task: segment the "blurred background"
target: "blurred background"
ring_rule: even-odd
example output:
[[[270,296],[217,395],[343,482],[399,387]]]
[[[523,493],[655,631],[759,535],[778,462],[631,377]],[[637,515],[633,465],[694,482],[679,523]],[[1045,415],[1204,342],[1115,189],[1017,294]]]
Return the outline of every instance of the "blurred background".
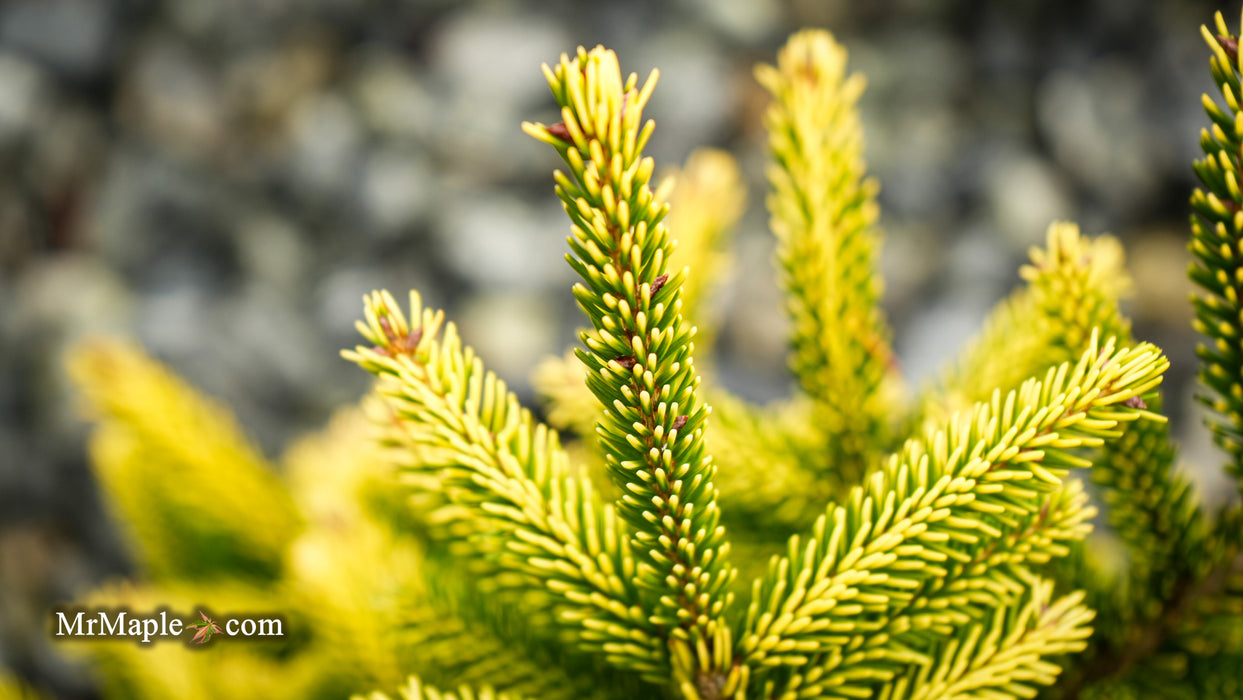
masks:
[[[791,391],[783,360],[784,328],[763,204],[763,92],[750,77],[753,63],[770,60],[789,33],[805,25],[833,29],[870,83],[862,103],[870,170],[881,182],[885,303],[904,370],[914,386],[929,379],[978,327],[989,307],[1017,283],[1017,268],[1053,219],[1075,219],[1088,233],[1113,232],[1124,238],[1138,286],[1130,307],[1138,336],[1163,346],[1174,360],[1171,409],[1190,461],[1216,467],[1190,406],[1193,347],[1185,278],[1188,198],[1203,116],[1199,96],[1212,88],[1199,25],[1210,21],[1217,3],[1202,1],[1057,0],[969,1],[666,0],[623,3],[357,0],[5,0],[0,3],[0,643],[0,663],[56,697],[93,697],[88,675],[58,656],[45,631],[48,610],[130,570],[130,559],[91,482],[81,420],[61,365],[64,348],[90,333],[129,335],[202,389],[229,404],[269,456],[366,390],[365,376],[337,356],[354,342],[362,295],[373,288],[419,289],[431,306],[445,308],[488,364],[529,400],[528,372],[542,357],[565,350],[581,320],[568,292],[573,276],[561,257],[568,224],[551,188],[555,153],[519,131],[521,120],[557,121],[539,66],[580,45],[605,44],[619,53],[624,71],[663,72],[648,112],[659,124],[649,151],[661,165],[679,165],[695,147],[721,146],[737,153],[752,188],[736,247],[739,262],[720,302],[725,316],[717,366],[721,381],[748,398],[765,402]]]

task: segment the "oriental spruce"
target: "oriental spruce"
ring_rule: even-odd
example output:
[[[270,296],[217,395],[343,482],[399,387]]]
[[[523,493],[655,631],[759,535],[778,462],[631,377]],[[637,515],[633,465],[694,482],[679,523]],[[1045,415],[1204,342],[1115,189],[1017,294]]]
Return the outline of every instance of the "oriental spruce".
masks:
[[[754,77],[767,92],[768,197],[777,282],[784,294],[794,395],[762,407],[732,395],[713,379],[716,318],[708,299],[731,266],[730,242],[747,197],[737,162],[721,151],[699,151],[669,179],[645,151],[656,124],[643,116],[659,77],[623,73],[618,56],[604,47],[580,48],[544,69],[557,117],[521,128],[548,148],[549,185],[569,219],[566,257],[585,324],[573,349],[540,365],[534,381],[545,411],[531,412],[423,295],[374,291],[364,299],[359,344],[343,356],[374,379],[369,396],[285,455],[282,481],[224,411],[130,345],[95,341],[73,354],[70,367],[99,426],[91,445],[98,480],[133,545],[142,577],[98,591],[97,605],[282,606],[299,635],[274,646],[238,645],[218,636],[206,651],[100,646],[89,651],[111,697],[158,698],[192,686],[235,697],[441,700],[676,698],[687,700],[834,698],[1243,698],[1243,225],[1243,69],[1236,36],[1220,15],[1204,34],[1219,98],[1207,98],[1189,240],[1202,394],[1235,494],[1216,510],[1202,503],[1178,461],[1160,390],[1170,362],[1157,347],[1137,340],[1121,305],[1131,286],[1120,241],[1055,221],[1017,276],[1022,281],[937,379],[906,399],[880,300],[878,183],[867,175],[858,106],[865,80],[849,70],[847,50],[821,29],[798,32]]]

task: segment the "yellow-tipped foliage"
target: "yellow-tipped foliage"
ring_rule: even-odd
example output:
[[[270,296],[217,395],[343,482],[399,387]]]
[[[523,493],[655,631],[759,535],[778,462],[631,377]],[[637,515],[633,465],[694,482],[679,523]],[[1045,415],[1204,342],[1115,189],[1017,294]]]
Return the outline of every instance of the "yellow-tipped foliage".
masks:
[[[769,92],[770,212],[790,324],[796,395],[763,409],[700,383],[694,325],[710,315],[710,292],[728,264],[727,233],[742,211],[743,195],[734,161],[717,153],[694,155],[672,191],[652,186],[653,161],[642,154],[655,126],[642,115],[656,85],[622,73],[617,56],[602,47],[577,52],[544,69],[561,121],[522,126],[565,162],[551,179],[570,221],[567,261],[581,279],[572,290],[589,323],[572,355],[543,365],[536,384],[550,399],[549,422],[578,433],[579,464],[417,292],[404,308],[386,291],[365,297],[360,345],[343,355],[376,378],[369,399],[287,453],[285,485],[219,409],[130,347],[97,343],[76,354],[71,365],[99,421],[93,451],[103,488],[127,525],[151,582],[105,589],[103,602],[279,606],[299,633],[268,652],[221,642],[207,651],[102,647],[92,653],[116,697],[162,697],[217,673],[228,697],[342,697],[364,700],[466,700],[667,697],[688,700],[1016,698],[1234,697],[1243,651],[1243,506],[1208,514],[1178,472],[1158,391],[1169,362],[1157,348],[1134,340],[1118,304],[1130,283],[1116,239],[1083,237],[1072,223],[1055,223],[1020,274],[1026,285],[1001,304],[960,360],[903,415],[879,296],[876,185],[865,177],[856,104],[864,84],[846,68],[846,51],[824,31],[799,32],[757,77]],[[1209,336],[1202,372],[1230,473],[1238,478],[1243,397],[1238,326],[1241,114],[1238,43],[1219,19],[1217,34],[1206,32],[1225,109],[1209,102],[1192,243],[1198,328]],[[1116,533],[1088,540],[1098,509]]]
[[[490,686],[484,686],[477,690],[473,687],[467,685],[459,686],[455,691],[443,692],[432,686],[424,684],[420,679],[412,676],[396,695],[392,696],[377,692],[365,696],[356,695],[353,700],[522,700],[522,696],[513,694],[495,692]]]
[[[370,444],[369,426],[357,409],[336,415],[324,433],[307,437],[294,444],[285,457],[292,491],[308,522],[307,530],[290,545],[286,560],[290,592],[301,602],[305,622],[315,631],[317,642],[335,653],[334,664],[351,678],[352,686],[391,687],[402,681],[419,652],[403,640],[400,628],[393,624],[407,607],[417,603],[420,557],[415,543],[398,535],[375,517],[368,501],[368,491],[382,483],[391,488],[391,481],[381,483],[384,462],[377,447]]]
[[[1051,600],[1052,582],[1036,581],[1020,602],[1007,609],[997,609],[987,623],[967,626],[955,636],[940,643],[933,664],[911,668],[880,695],[881,700],[937,700],[945,698],[1035,697],[1039,686],[1051,685],[1061,671],[1060,666],[1045,659],[1081,651],[1091,633],[1092,612],[1082,605],[1082,594],[1072,594],[1057,600]]]
[[[669,267],[673,246],[664,223],[667,205],[657,200],[650,184],[654,162],[641,154],[655,123],[642,120],[642,110],[656,84],[655,71],[640,89],[636,74],[623,79],[615,53],[599,47],[589,52],[583,49],[544,71],[564,121],[551,126],[524,124],[527,133],[554,146],[568,167],[569,173],[554,172],[557,192],[572,223],[570,266],[583,278],[573,292],[593,327],[581,335],[585,348],[576,353],[588,371],[587,384],[604,409],[597,431],[610,475],[622,491],[617,510],[631,528],[632,547],[640,562],[638,578],[654,606],[649,619],[679,642],[699,649],[699,674],[725,674],[728,631],[721,619],[732,598],[726,588],[734,576],[716,502],[715,467],[703,443],[708,410],[695,393],[699,383],[691,355],[693,327],[682,317],[682,286],[688,272]]]
[[[875,271],[879,243],[875,181],[864,179],[863,145],[856,104],[865,84],[862,76],[846,73],[846,50],[823,31],[804,31],[793,36],[779,54],[776,66],[757,67],[756,78],[774,97],[765,117],[773,163],[768,172],[773,191],[768,199],[783,285],[792,322],[791,365],[806,392],[818,403],[817,423],[831,444],[821,469],[829,477],[849,485],[862,476],[885,441],[886,425],[893,411],[881,389],[894,365],[888,330],[879,310],[880,283]]]
[[[0,700],[43,700],[45,696],[24,683],[18,678],[6,672],[4,669],[0,668]]]
[[[905,645],[879,645],[874,641],[931,630],[946,634],[971,619],[971,606],[1002,606],[1023,589],[1019,575],[1027,553],[1004,550],[1006,533],[1020,531],[1072,468],[1091,465],[1070,450],[1102,443],[1121,421],[1135,420],[1139,413],[1120,404],[1155,388],[1168,362],[1149,346],[1117,351],[1109,343],[1102,350],[1093,342],[1078,362],[1051,369],[1042,381],[1031,380],[1018,389],[955,417],[926,441],[910,441],[842,505],[831,506],[807,538],[791,538],[788,556],[774,561],[766,578],[756,584],[738,652],[750,665],[764,667],[814,665],[823,684],[884,681],[899,664],[923,659]],[[938,595],[949,595],[948,605],[928,605]],[[969,585],[972,578],[981,579],[982,586]]]
[[[935,421],[986,397],[996,388],[1008,390],[1051,366],[1077,357],[1095,329],[1103,337],[1130,338],[1130,323],[1119,311],[1119,302],[1131,287],[1131,281],[1123,266],[1124,258],[1120,243],[1111,236],[1085,238],[1074,223],[1059,222],[1048,227],[1045,248],[1031,248],[1031,262],[1019,271],[1026,285],[1002,302],[986,321],[983,330],[956,360],[934,391],[928,393],[922,401],[924,418]]]
[[[758,409],[739,399],[724,393],[713,395],[714,415],[707,435],[722,464],[720,477],[722,508],[728,521],[773,541],[784,540],[787,533],[811,525],[833,493],[833,484],[825,481],[807,463],[822,458],[821,434],[813,424],[814,409],[807,400],[796,400]]]
[[[155,580],[170,580],[217,576],[269,579],[278,577],[284,550],[302,526],[293,503],[272,466],[249,441],[226,410],[194,390],[133,345],[100,340],[78,348],[69,361],[70,370],[86,398],[89,411],[100,423],[90,445],[96,474],[115,511],[128,528],[142,565]]]
[[[738,165],[732,155],[716,149],[699,149],[691,154],[682,168],[669,176],[660,190],[669,189],[670,212],[666,221],[674,243],[670,266],[674,269],[694,267],[684,280],[681,297],[683,315],[696,320],[695,346],[700,357],[710,354],[716,327],[712,295],[730,273],[734,257],[727,252],[734,225],[745,210],[746,190]],[[541,362],[532,376],[533,385],[546,402],[549,424],[560,430],[567,430],[583,436],[592,436],[598,416],[598,401],[585,384],[584,368],[569,350],[563,357],[550,357]]]
[[[1191,250],[1195,260],[1188,274],[1202,290],[1194,298],[1196,329],[1209,340],[1198,348],[1201,364],[1200,380],[1213,394],[1202,399],[1218,416],[1210,423],[1216,442],[1229,453],[1231,461],[1227,467],[1235,477],[1243,477],[1243,349],[1240,345],[1243,334],[1240,330],[1243,308],[1240,296],[1243,225],[1243,195],[1238,184],[1243,172],[1237,156],[1243,144],[1243,112],[1238,41],[1218,12],[1215,33],[1203,27],[1202,32],[1212,52],[1210,69],[1225,109],[1205,94],[1203,104],[1212,124],[1199,135],[1204,157],[1193,165],[1205,188],[1196,190],[1190,200],[1193,208]]]
[[[627,528],[611,507],[601,503],[587,480],[573,475],[555,433],[535,422],[496,376],[486,372],[470,348],[463,348],[452,323],[442,327],[443,314],[424,308],[417,294],[411,295],[409,320],[394,300],[383,292],[368,297],[367,320],[359,329],[374,347],[360,347],[345,356],[382,378],[377,388],[393,412],[384,439],[403,450],[399,465],[412,473],[439,473],[449,504],[442,517],[476,520],[482,524],[473,538],[476,557],[495,557],[501,574],[518,575],[511,583],[537,593],[551,591],[558,620],[585,649],[603,652],[612,663],[657,675],[668,665],[653,624],[640,606]],[[500,549],[488,545],[491,538],[504,538]],[[583,625],[589,618],[600,624]]]

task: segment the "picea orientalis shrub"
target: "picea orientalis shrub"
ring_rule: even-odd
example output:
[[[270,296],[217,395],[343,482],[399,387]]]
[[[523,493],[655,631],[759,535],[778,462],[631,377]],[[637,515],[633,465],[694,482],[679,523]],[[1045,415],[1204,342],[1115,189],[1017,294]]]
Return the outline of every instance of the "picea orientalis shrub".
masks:
[[[143,576],[97,592],[93,604],[284,611],[291,634],[272,643],[219,643],[200,653],[178,645],[94,645],[88,649],[110,697],[335,697],[374,691],[368,698],[1010,698],[1243,698],[1243,516],[1237,496],[1215,513],[1200,504],[1177,465],[1158,390],[1168,363],[1158,349],[1134,339],[1117,303],[1129,284],[1118,242],[1056,222],[1020,274],[1027,284],[999,305],[980,334],[933,388],[904,399],[879,302],[876,185],[865,176],[856,104],[864,81],[847,71],[845,51],[824,31],[804,31],[755,74],[773,98],[765,117],[771,151],[769,208],[790,325],[790,367],[802,390],[780,405],[754,407],[700,378],[713,338],[705,301],[729,256],[724,251],[744,197],[733,160],[718,152],[696,154],[670,189],[653,184],[654,163],[642,153],[654,126],[642,116],[657,80],[624,76],[612,51],[580,49],[544,71],[561,114],[559,123],[523,125],[566,163],[551,179],[570,221],[568,262],[581,278],[572,291],[589,323],[572,355],[547,361],[535,376],[552,426],[540,424],[417,292],[403,305],[385,291],[366,297],[361,345],[344,356],[376,377],[374,394],[289,451],[282,470],[266,463],[225,412],[130,346],[102,341],[80,347],[70,365],[99,422],[91,446],[99,480],[133,545]],[[1190,241],[1204,401],[1235,485],[1243,476],[1243,114],[1238,43],[1220,16],[1205,36],[1220,100],[1208,99]],[[1098,507],[1114,535],[1091,534]],[[565,447],[554,428],[577,435]]]

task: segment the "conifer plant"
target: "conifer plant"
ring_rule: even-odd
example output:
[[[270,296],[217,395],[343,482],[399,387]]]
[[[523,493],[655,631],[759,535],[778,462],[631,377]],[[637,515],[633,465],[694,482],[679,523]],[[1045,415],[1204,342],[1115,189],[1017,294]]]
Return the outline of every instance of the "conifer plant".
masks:
[[[828,698],[1243,698],[1243,515],[1236,497],[1214,512],[1201,504],[1177,464],[1158,390],[1169,362],[1155,346],[1135,340],[1118,304],[1130,284],[1116,239],[1084,237],[1072,223],[1055,223],[1020,274],[1026,284],[999,305],[980,334],[934,385],[904,399],[879,301],[876,183],[866,177],[856,106],[864,81],[846,69],[846,51],[825,31],[803,31],[755,74],[773,98],[765,117],[771,151],[769,208],[790,330],[790,367],[799,387],[791,399],[760,408],[731,395],[702,374],[712,344],[711,285],[728,263],[727,244],[743,195],[733,160],[715,151],[695,155],[670,188],[654,184],[655,163],[642,154],[655,125],[642,117],[657,80],[623,75],[613,51],[582,48],[543,70],[561,114],[557,123],[522,125],[565,161],[552,182],[569,218],[568,262],[580,279],[571,290],[588,323],[571,355],[548,360],[536,374],[550,424],[540,423],[416,291],[404,305],[382,290],[366,297],[361,345],[343,355],[377,378],[373,394],[290,455],[285,485],[276,484],[226,416],[133,349],[100,343],[80,350],[72,364],[102,423],[93,449],[100,479],[135,541],[148,581],[101,591],[100,601],[203,600],[256,607],[278,601],[304,632],[274,648],[177,650],[178,677],[231,683],[236,696],[311,697],[375,690],[368,698],[683,698],[688,700]],[[1224,107],[1208,98],[1190,241],[1204,401],[1236,487],[1243,478],[1243,193],[1243,115],[1238,42],[1218,14],[1215,31],[1204,30]],[[118,696],[159,697],[173,676],[150,668],[155,656],[115,649],[91,653]],[[196,490],[213,471],[254,485],[255,513],[236,497],[205,504]],[[1098,507],[1109,527],[1092,533]]]

